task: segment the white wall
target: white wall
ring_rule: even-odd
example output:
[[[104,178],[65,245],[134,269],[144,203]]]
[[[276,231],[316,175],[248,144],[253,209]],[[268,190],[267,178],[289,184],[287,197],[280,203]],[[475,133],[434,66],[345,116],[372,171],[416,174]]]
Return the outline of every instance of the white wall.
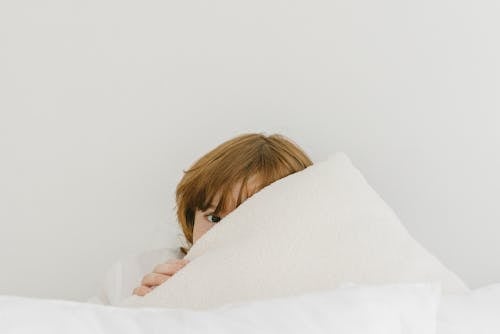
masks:
[[[0,291],[5,294],[84,300],[95,292],[106,268],[118,257],[172,244],[177,232],[172,196],[182,173],[196,158],[226,139],[243,132],[281,132],[298,142],[317,162],[338,149],[347,153],[372,185],[396,212],[414,237],[474,287],[500,281],[500,210],[499,103],[500,11],[495,1],[436,0],[242,1],[31,1],[0,1]]]

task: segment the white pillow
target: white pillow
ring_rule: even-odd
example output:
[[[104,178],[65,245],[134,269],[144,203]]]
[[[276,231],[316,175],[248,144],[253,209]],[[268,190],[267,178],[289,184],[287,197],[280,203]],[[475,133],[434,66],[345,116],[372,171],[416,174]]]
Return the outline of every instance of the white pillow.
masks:
[[[315,164],[301,171],[274,182],[249,198],[205,234],[195,243],[186,257],[192,261],[164,283],[144,297],[132,296],[124,301],[123,306],[148,306],[181,307],[201,309],[239,301],[277,297],[335,288],[344,283],[351,282],[361,284],[386,284],[408,282],[440,282],[445,293],[469,291],[464,283],[410,236],[395,214],[367,183],[345,154],[338,153],[326,161]]]
[[[335,290],[277,299],[231,304],[215,309],[202,311],[158,308],[131,309],[64,301],[0,296],[0,333],[38,333],[42,334],[93,333],[125,334],[132,333],[240,333],[278,333],[297,334],[310,333],[363,334],[434,334],[437,308],[439,301],[439,286],[428,284],[377,286],[351,286]]]

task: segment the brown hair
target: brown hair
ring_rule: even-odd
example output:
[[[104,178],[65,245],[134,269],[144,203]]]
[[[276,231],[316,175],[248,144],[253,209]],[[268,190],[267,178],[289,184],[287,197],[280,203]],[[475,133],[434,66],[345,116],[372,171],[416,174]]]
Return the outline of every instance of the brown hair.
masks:
[[[221,144],[197,160],[184,174],[176,189],[177,218],[188,243],[192,246],[195,213],[198,208],[203,211],[208,208],[217,194],[220,196],[214,212],[215,214],[225,211],[233,205],[232,190],[237,184],[241,184],[237,201],[236,207],[242,203],[244,194],[248,198],[261,189],[275,181],[310,166],[312,162],[303,150],[283,135],[277,134],[266,136],[262,134],[242,134]],[[256,174],[259,184],[250,194],[246,186],[248,179]],[[186,254],[188,249],[181,247],[182,253]]]

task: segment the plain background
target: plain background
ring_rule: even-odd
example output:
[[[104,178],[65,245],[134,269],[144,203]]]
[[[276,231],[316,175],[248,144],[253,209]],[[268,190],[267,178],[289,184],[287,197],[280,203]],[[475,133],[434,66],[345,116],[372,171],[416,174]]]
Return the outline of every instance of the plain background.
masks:
[[[336,151],[344,151],[376,190],[395,211],[412,235],[473,288],[500,281],[500,208],[499,102],[500,92],[500,11],[496,1],[434,0],[241,1],[223,0],[199,1],[30,1],[0,1],[0,294],[84,300],[96,293],[106,269],[117,259],[150,249],[175,246],[178,230],[174,212],[174,191],[184,169],[217,144],[243,132],[282,133],[297,142],[318,162]]]

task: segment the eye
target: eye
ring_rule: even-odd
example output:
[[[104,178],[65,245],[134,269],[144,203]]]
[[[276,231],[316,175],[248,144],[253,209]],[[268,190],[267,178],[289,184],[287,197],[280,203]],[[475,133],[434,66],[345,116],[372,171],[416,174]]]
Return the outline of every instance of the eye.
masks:
[[[209,221],[213,223],[216,223],[220,221],[222,219],[218,216],[212,215],[208,215],[206,216]]]

